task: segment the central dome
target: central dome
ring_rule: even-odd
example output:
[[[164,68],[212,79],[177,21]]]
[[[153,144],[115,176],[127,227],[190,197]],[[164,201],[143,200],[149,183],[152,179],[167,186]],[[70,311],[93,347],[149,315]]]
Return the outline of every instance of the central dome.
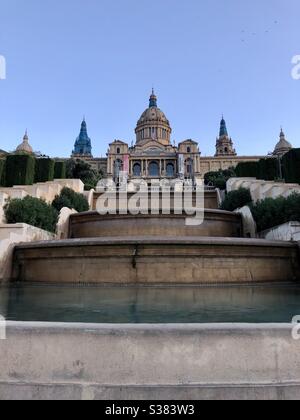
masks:
[[[144,112],[140,118],[137,124],[136,133],[136,140],[138,144],[143,143],[150,141],[156,141],[162,144],[166,145],[170,145],[170,138],[172,131],[169,121],[164,113],[158,108],[157,103],[157,98],[153,90],[150,97],[149,106]]]

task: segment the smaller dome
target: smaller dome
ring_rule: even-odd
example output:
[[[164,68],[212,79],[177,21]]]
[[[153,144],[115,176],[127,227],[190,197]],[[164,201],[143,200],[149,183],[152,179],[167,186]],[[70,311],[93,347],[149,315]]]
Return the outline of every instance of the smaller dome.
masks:
[[[274,151],[274,155],[283,155],[290,151],[293,147],[291,143],[286,140],[283,130],[281,130],[280,136],[280,140],[277,144]]]
[[[27,130],[23,138],[23,142],[17,147],[16,151],[19,152],[25,152],[31,154],[33,154],[33,150],[29,143],[29,138],[27,132]]]

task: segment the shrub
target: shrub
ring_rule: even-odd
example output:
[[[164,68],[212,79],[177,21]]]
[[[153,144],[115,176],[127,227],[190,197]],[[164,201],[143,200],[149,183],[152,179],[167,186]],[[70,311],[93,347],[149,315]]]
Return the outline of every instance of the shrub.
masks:
[[[71,189],[67,188],[63,188],[60,195],[55,197],[54,202],[53,200],[52,206],[59,212],[63,207],[67,207],[71,209],[75,209],[78,212],[84,212],[89,210],[89,205],[87,199],[81,194],[75,192]]]
[[[56,210],[50,205],[49,205],[43,200],[28,196],[23,199],[14,199],[9,201],[4,208],[5,212],[6,219],[8,224],[21,223],[25,223],[50,232],[55,232],[57,222],[58,218],[58,214]]]
[[[294,149],[289,152],[283,156],[282,160],[283,168],[283,172],[285,180],[288,183],[296,183],[300,184],[300,149]]]
[[[245,205],[249,205],[252,201],[250,190],[242,188],[238,189],[240,190],[233,191],[227,194],[225,199],[222,204],[221,207],[222,210],[231,211],[244,207]]]
[[[58,161],[56,163],[55,161],[54,172],[54,178],[57,179],[65,179],[66,177],[66,162],[62,162]]]
[[[1,159],[0,162],[0,186],[5,186],[6,184],[5,179],[6,163],[5,159]]]
[[[55,164],[54,160],[53,160],[49,158],[42,158],[36,160],[35,171],[35,182],[44,182],[53,181],[54,177],[54,164]]]
[[[211,185],[222,190],[226,190],[226,184],[228,180],[229,179],[236,176],[235,169],[231,168],[227,170],[220,170],[216,172],[210,172],[205,175],[205,185]]]
[[[287,198],[279,197],[275,199],[267,198],[256,203],[251,205],[251,210],[254,218],[257,224],[258,231],[263,231],[280,225],[288,222],[295,221],[300,221],[300,194],[295,193]]]
[[[33,156],[25,154],[17,154],[13,155],[8,155],[6,159],[6,186],[11,187],[15,185],[31,185],[34,183],[35,169],[35,160]]]

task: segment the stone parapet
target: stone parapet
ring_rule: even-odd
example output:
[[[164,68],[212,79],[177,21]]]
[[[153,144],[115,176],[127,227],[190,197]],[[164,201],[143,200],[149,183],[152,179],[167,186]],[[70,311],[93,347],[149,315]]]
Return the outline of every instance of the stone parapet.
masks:
[[[229,399],[266,400],[291,399],[300,400],[300,361],[299,342],[292,338],[292,324],[252,324],[118,325],[33,323],[7,322],[7,339],[0,344],[0,400],[24,399],[29,400],[55,399],[86,400],[216,400]]]

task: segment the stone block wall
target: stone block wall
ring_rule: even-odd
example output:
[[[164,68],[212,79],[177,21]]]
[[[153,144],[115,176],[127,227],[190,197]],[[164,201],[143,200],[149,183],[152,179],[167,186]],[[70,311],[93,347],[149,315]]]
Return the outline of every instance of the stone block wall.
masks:
[[[250,189],[253,201],[262,200],[266,198],[276,198],[282,196],[287,197],[296,192],[300,194],[300,185],[296,184],[288,184],[271,181],[258,180],[254,178],[230,178],[227,183],[227,191],[229,192],[237,190],[240,188]]]

